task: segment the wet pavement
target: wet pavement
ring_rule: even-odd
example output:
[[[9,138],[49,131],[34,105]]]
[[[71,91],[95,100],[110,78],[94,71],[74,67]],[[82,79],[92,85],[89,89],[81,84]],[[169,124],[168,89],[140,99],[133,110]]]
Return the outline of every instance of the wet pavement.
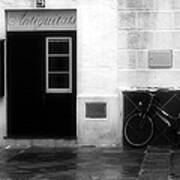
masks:
[[[39,148],[17,149],[1,149],[0,162],[0,179],[14,180],[22,180],[26,179],[35,180],[47,180],[51,179],[70,180],[132,180],[138,179],[138,175],[140,168],[144,155],[144,150],[142,149],[134,150],[136,149],[128,149],[124,150],[120,148],[102,148],[84,147],[79,148],[57,148],[59,149],[51,148]]]
[[[145,155],[142,163],[141,166],[139,174],[139,180],[168,180],[171,172],[171,162],[172,152],[171,148],[167,148],[165,147],[161,148],[153,147],[148,147],[145,152]]]
[[[161,147],[149,146],[145,149],[133,149],[111,148],[80,147],[78,148],[46,148],[32,147],[25,149],[0,149],[0,180],[24,180],[28,179],[33,180],[82,180],[180,180],[180,148],[173,149],[170,147]]]

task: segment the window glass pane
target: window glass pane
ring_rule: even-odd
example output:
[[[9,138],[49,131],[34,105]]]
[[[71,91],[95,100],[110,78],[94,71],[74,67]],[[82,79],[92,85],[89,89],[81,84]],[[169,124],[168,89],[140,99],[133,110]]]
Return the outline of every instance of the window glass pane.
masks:
[[[49,39],[49,53],[52,54],[68,54],[69,52],[69,43],[68,39]]]
[[[49,88],[69,88],[69,74],[49,74]]]
[[[69,57],[49,57],[49,69],[50,73],[52,71],[69,71]]]

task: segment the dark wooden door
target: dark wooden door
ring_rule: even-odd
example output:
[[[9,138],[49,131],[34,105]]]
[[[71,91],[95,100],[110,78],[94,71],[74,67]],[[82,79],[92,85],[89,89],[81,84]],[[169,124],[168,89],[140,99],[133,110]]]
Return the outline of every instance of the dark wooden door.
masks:
[[[37,138],[44,137],[70,138],[76,136],[76,33],[72,30],[67,32],[11,32],[7,33],[7,73],[8,119],[8,136]]]

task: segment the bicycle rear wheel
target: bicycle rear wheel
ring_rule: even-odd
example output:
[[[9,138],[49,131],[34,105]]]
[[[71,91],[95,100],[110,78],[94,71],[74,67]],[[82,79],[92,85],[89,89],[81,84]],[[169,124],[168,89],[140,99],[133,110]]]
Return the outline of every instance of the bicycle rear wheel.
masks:
[[[126,140],[131,146],[140,147],[144,146],[149,142],[153,135],[154,129],[153,122],[151,118],[147,116],[144,119],[142,124],[142,116],[138,115],[140,114],[135,114],[130,117],[129,117],[124,126],[124,136]]]

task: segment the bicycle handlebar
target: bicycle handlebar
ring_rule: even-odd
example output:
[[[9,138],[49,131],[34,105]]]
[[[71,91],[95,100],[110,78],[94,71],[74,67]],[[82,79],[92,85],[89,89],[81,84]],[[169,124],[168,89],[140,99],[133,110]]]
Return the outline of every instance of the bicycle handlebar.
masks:
[[[153,88],[155,89],[147,89],[146,91],[153,94],[159,92],[168,92],[172,89],[166,88],[155,88],[157,89]]]
[[[168,88],[159,88],[158,87],[157,92],[169,92],[171,90]]]
[[[167,88],[159,88],[154,91],[148,91],[148,94],[152,97],[157,96],[155,95],[159,92],[169,92],[171,90]]]

